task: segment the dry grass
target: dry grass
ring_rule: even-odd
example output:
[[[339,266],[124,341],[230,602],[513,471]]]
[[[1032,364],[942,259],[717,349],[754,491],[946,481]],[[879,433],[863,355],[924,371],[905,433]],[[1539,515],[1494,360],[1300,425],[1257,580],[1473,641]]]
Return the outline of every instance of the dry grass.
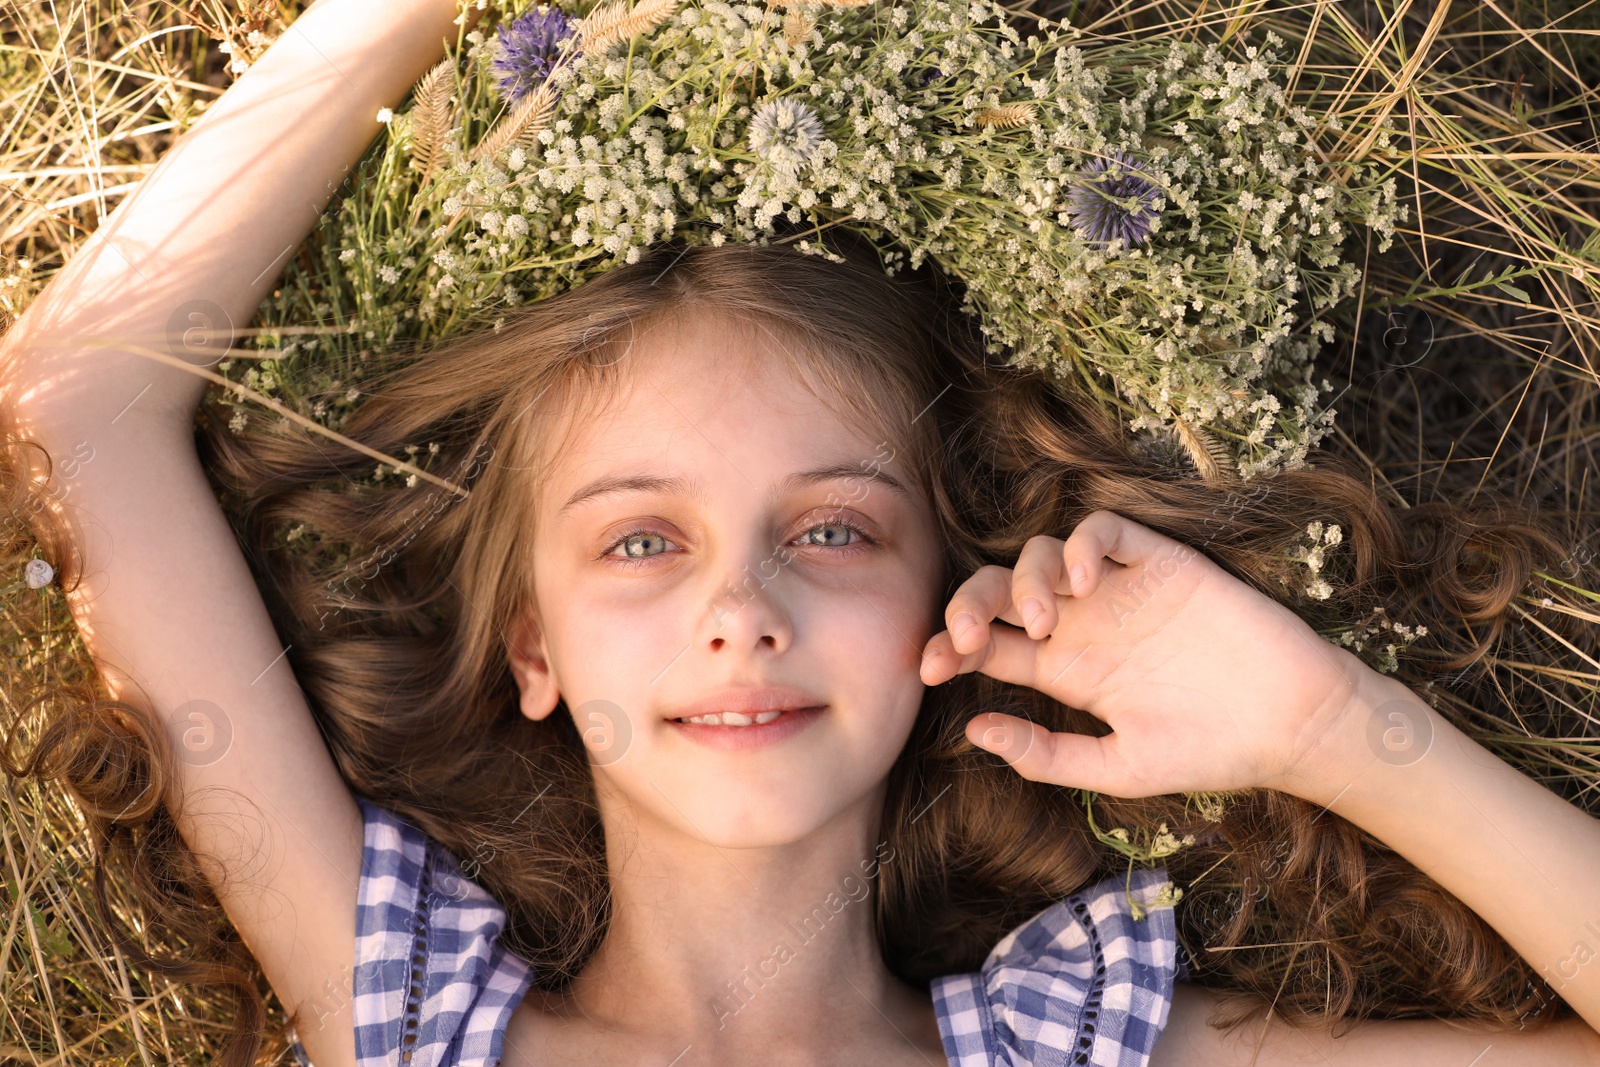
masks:
[[[1596,88],[1586,78],[1600,60],[1600,3],[1389,4],[1117,1],[1055,9],[1097,33],[1162,33],[1233,42],[1269,26],[1290,43],[1296,93],[1345,126],[1324,139],[1334,158],[1379,157],[1389,162],[1408,190],[1413,220],[1389,254],[1366,256],[1368,285],[1321,366],[1340,392],[1335,449],[1362,459],[1378,491],[1402,506],[1496,490],[1545,513],[1566,529],[1587,572],[1600,552],[1592,490],[1596,472],[1600,255],[1600,151],[1596,144]],[[302,5],[150,0],[10,1],[0,23],[0,330],[232,79],[215,38],[231,39],[234,57],[251,58],[250,29],[273,35]],[[11,789],[0,800],[0,1064],[209,1063],[224,1031],[227,1009],[135,971],[97,935],[83,825],[69,797]],[[1582,644],[1563,643],[1546,627],[1554,611],[1600,622],[1600,599],[1571,573],[1541,576],[1520,599],[1521,622],[1491,659],[1492,674],[1471,700],[1440,693],[1487,744],[1592,811],[1600,811],[1600,655],[1592,626]],[[40,680],[45,650],[74,640],[60,601],[26,595],[4,601],[6,700]],[[1402,134],[1389,149],[1376,145],[1374,119],[1393,115]],[[145,932],[139,915],[122,914],[152,950],[185,951]]]
[[[306,5],[225,0],[62,3],[0,0],[0,277],[20,280],[0,287],[0,331],[172,145],[233,80],[227,65],[235,58],[253,59],[266,46],[249,43],[252,29],[272,37]],[[70,798],[8,783],[0,809],[0,1064],[122,1065],[210,1064],[226,1033],[230,1007],[225,997],[202,998],[130,966],[99,931],[91,877],[92,855],[83,822]],[[76,680],[38,674],[46,649],[70,641],[81,663],[82,651],[61,603],[26,595],[4,611],[4,695],[8,702],[21,682]],[[114,875],[107,880],[110,902],[148,950],[182,956],[187,946],[145,934],[144,917],[129,909]],[[232,57],[217,49],[222,38],[233,41]],[[47,661],[56,670],[72,658],[57,655]],[[293,1062],[282,1052],[269,1062]]]

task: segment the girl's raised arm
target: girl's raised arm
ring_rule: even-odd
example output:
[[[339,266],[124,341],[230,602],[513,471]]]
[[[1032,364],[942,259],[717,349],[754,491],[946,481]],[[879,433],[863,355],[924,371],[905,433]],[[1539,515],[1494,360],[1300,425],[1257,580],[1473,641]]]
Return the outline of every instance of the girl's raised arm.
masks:
[[[67,522],[82,564],[81,582],[66,594],[84,640],[111,694],[147,712],[163,725],[179,760],[169,801],[185,841],[200,857],[224,907],[287,1008],[300,1013],[301,1044],[320,1067],[355,1063],[350,997],[361,842],[360,813],[323,744],[255,584],[197,459],[190,427],[205,379],[117,345],[132,343],[175,353],[159,340],[169,331],[247,323],[343,178],[379,131],[378,110],[395,105],[477,13],[460,17],[459,0],[318,0],[244,73],[85,244],[0,341],[0,419],[52,453],[51,509]],[[209,366],[226,345],[213,343],[188,359]]]
[[[202,377],[131,352],[61,344],[82,337],[128,340],[160,348],[167,333],[247,324],[351,168],[381,129],[379,108],[396,105],[459,30],[452,22],[464,0],[321,0],[311,5],[168,152],[154,170],[78,251],[4,338],[9,363],[21,364],[0,374],[0,399],[25,404],[36,417],[63,418],[86,407],[126,419],[139,410],[186,428],[206,384]],[[227,342],[191,332],[189,350],[210,351],[191,362],[213,363]],[[468,25],[478,16],[475,0],[466,0]]]

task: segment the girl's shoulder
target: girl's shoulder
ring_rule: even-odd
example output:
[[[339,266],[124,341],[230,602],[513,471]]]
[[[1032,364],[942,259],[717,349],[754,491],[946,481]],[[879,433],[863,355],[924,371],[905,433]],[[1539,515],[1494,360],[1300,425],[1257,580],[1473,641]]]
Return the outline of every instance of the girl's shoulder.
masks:
[[[364,824],[364,842],[357,902],[356,955],[345,986],[352,998],[357,1066],[366,1067],[416,1063],[447,1064],[457,1067],[490,1067],[499,1061],[506,1024],[535,977],[532,966],[497,943],[507,920],[505,910],[485,889],[461,875],[457,859],[443,846],[397,814],[358,796]],[[311,1066],[294,1034],[292,1050],[301,1067]],[[318,1024],[315,1017],[297,1020],[299,1032]]]
[[[977,972],[944,976],[931,982],[933,1004],[950,1067],[983,1067],[1006,1062],[1058,1062],[1089,1067],[1144,1067],[1166,1022],[1175,982],[1187,979],[1171,907],[1153,905],[1167,875],[1161,870],[1139,870],[1098,881],[1043,910],[1001,938]],[[358,796],[364,824],[364,842],[357,905],[356,956],[345,989],[352,995],[357,1067],[419,1063],[472,1067],[493,1067],[500,1059],[503,1039],[513,1011],[533,984],[533,966],[498,944],[507,913],[487,891],[462,875],[456,859],[447,849],[395,813]],[[291,1047],[301,1067],[312,1067],[297,1039]],[[315,1014],[297,1020],[300,1031],[319,1024]]]
[[[1188,968],[1177,940],[1173,907],[1154,903],[1168,879],[1164,869],[1139,869],[1096,882],[1052,905],[1011,931],[997,944],[977,972],[937,977],[930,986],[950,1067],[987,1067],[995,1063],[1062,1063],[1090,1067],[1144,1067],[1167,1021],[1175,982],[1188,980]]]

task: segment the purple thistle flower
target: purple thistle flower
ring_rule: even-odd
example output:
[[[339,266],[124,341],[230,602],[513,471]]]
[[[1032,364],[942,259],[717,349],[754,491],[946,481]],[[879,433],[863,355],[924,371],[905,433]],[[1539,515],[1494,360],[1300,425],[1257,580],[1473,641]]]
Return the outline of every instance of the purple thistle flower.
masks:
[[[552,7],[538,7],[513,22],[501,26],[497,35],[497,54],[492,63],[493,70],[499,76],[496,86],[502,97],[514,102],[531,92],[548,76],[560,43],[573,33],[573,25],[559,9]]]
[[[1140,175],[1145,173],[1143,166],[1122,150],[1113,150],[1108,158],[1095,158],[1080,173],[1081,181],[1073,185],[1067,195],[1069,213],[1088,241],[1102,246],[1120,238],[1124,247],[1132,247],[1143,242],[1148,236],[1157,213],[1154,205],[1162,193],[1153,183]]]

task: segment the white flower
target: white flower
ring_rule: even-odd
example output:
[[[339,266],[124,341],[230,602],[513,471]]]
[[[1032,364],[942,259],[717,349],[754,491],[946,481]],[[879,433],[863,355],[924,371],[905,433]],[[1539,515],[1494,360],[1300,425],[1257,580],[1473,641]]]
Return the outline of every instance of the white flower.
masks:
[[[393,116],[393,112],[389,107],[384,107],[379,109],[376,116],[376,121],[386,124],[391,122]]]
[[[805,104],[785,99],[768,101],[760,106],[750,122],[749,139],[751,150],[759,157],[781,172],[792,174],[811,162],[824,141],[822,124],[814,112]]]
[[[395,284],[400,279],[400,272],[393,267],[388,265],[384,265],[379,267],[377,272],[381,280],[386,284]]]
[[[339,257],[340,262],[347,263],[354,259],[358,250],[351,248],[347,248],[340,251]]]
[[[230,71],[235,74],[243,74],[249,67],[249,63],[241,57],[233,60],[230,65]]]
[[[1177,887],[1172,881],[1167,881],[1160,886],[1156,895],[1151,902],[1151,907],[1173,907],[1183,897],[1183,888]]]

